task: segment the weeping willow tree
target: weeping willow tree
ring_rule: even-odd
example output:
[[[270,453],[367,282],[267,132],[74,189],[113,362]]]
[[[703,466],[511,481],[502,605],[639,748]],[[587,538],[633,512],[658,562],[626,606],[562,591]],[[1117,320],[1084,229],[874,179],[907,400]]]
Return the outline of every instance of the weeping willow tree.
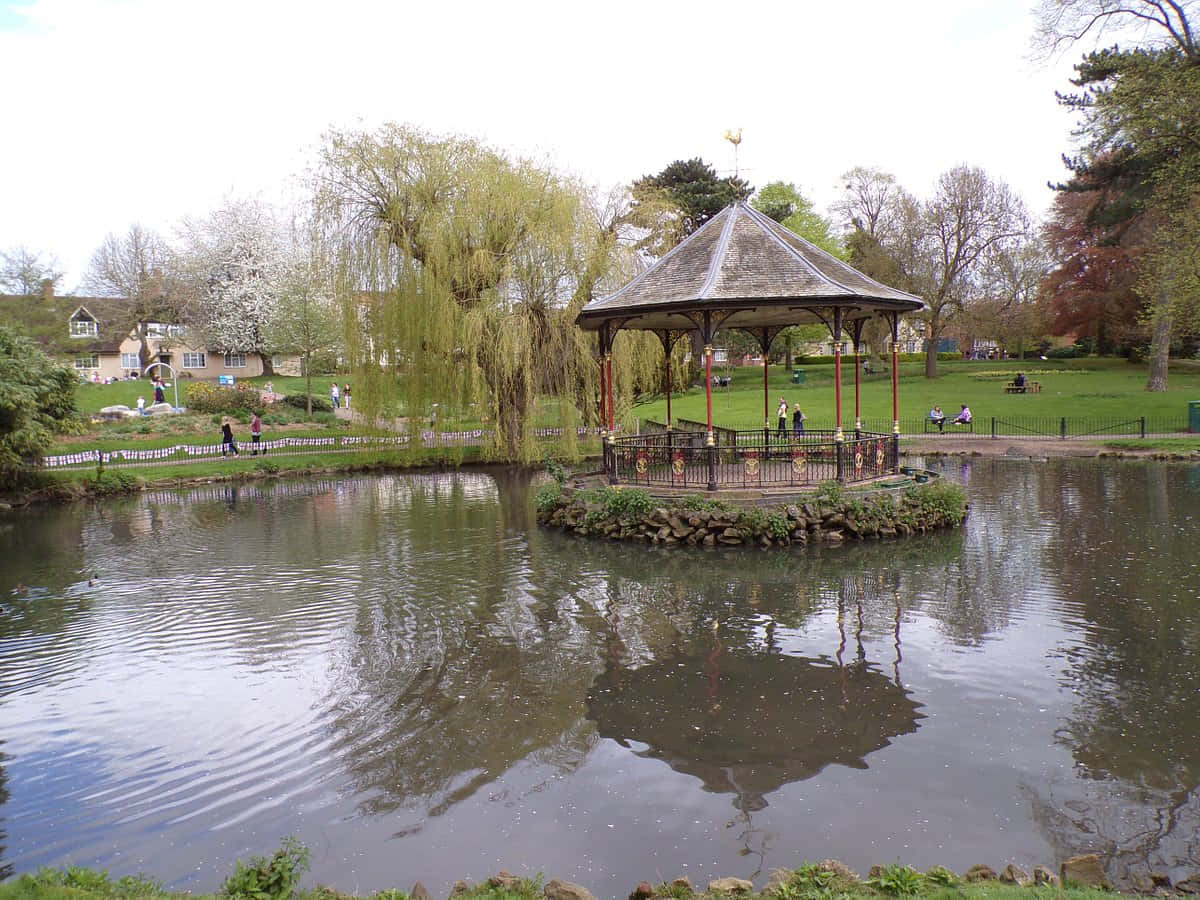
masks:
[[[595,339],[573,325],[580,306],[629,277],[631,257],[619,236],[619,217],[602,208],[581,184],[523,160],[512,159],[467,138],[430,136],[413,128],[390,124],[373,133],[336,132],[327,136],[316,175],[316,210],[338,266],[349,357],[356,371],[355,406],[373,421],[398,413],[413,432],[429,423],[480,421],[490,436],[489,457],[529,463],[547,452],[535,430],[540,421],[563,426],[562,454],[576,455],[574,424],[598,422],[599,373]],[[627,409],[633,387],[656,362],[645,340],[620,340],[614,357],[621,403]]]

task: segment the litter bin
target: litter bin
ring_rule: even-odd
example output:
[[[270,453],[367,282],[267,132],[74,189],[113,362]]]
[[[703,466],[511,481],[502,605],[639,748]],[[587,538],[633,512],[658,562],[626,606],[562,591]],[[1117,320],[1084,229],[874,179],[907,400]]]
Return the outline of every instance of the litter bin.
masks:
[[[1189,402],[1189,432],[1194,433],[1200,433],[1200,400]]]
[[[798,368],[793,370],[792,375],[792,382],[795,384],[805,384],[806,375],[805,370]]]

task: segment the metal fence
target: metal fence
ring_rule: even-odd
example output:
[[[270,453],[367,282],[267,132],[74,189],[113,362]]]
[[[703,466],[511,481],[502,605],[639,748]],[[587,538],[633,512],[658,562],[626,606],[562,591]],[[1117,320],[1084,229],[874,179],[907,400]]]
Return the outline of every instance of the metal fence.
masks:
[[[58,469],[84,466],[150,464],[170,462],[188,462],[219,458],[223,455],[224,445],[219,443],[185,444],[155,448],[126,448],[111,450],[90,450],[44,457],[42,463],[43,468]],[[257,444],[242,440],[237,441],[241,451],[256,450],[261,453],[303,453],[308,452],[393,450],[414,443],[414,434],[403,433],[394,435],[347,435],[312,437],[286,437],[262,441]],[[443,432],[425,429],[416,436],[422,446],[429,448],[445,448],[477,446],[492,438],[491,430],[478,429],[465,431]],[[535,435],[542,439],[552,439],[563,434],[562,428],[536,428]],[[600,429],[581,427],[576,431],[580,438],[597,435]]]
[[[844,441],[836,441],[832,431],[810,431],[801,436],[760,431],[727,433],[724,442],[705,443],[705,435],[692,432],[658,433],[616,438],[606,450],[606,470],[612,483],[680,488],[722,488],[799,487],[834,480],[850,483],[866,481],[898,471],[898,444],[892,434],[849,434]]]
[[[1071,416],[1063,417],[1010,416],[975,417],[969,427],[951,425],[953,411],[947,416],[942,432],[925,416],[907,416],[900,419],[901,436],[936,436],[940,434],[979,438],[1017,437],[1035,439],[1090,439],[1161,436],[1185,436],[1190,433],[1187,413],[1163,416],[1119,417]],[[892,433],[893,420],[867,417],[862,420],[863,431],[875,433]],[[754,422],[737,422],[734,428],[724,427],[720,430],[746,434],[777,433]],[[833,420],[810,416],[806,422],[809,431],[831,431],[834,426]],[[675,430],[689,429],[696,424],[703,430],[703,423],[686,423],[681,419]],[[853,421],[842,426],[849,437],[854,434]]]

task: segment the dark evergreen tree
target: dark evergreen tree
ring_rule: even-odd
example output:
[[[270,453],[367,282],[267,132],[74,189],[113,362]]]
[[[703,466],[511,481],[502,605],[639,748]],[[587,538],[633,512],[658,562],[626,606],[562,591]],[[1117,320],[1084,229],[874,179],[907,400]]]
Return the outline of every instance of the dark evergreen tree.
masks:
[[[747,182],[737,176],[720,178],[712,167],[697,157],[686,161],[676,160],[657,174],[647,175],[633,182],[630,222],[650,230],[650,235],[641,245],[656,256],[666,252],[681,240],[695,231],[730,203],[748,198],[754,190]]]

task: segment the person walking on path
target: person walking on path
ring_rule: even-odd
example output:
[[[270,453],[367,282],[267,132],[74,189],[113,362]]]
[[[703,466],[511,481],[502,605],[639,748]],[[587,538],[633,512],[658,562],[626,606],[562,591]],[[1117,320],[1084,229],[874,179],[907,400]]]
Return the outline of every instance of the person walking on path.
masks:
[[[777,431],[782,434],[786,434],[789,408],[785,398],[781,398],[779,405],[777,409]]]
[[[806,418],[800,407],[799,403],[795,403],[793,409],[792,415],[793,431],[793,435],[797,439],[804,435],[805,430],[804,425]]]
[[[165,397],[164,384],[162,380],[159,376],[155,376],[154,383],[154,401],[156,404],[165,402]]]
[[[342,394],[345,409],[350,410],[351,408],[351,387],[348,383],[344,385]]]
[[[227,456],[231,452],[236,456],[240,453],[235,442],[230,423],[226,420],[222,426],[222,455]]]
[[[262,428],[262,422],[259,414],[256,410],[252,415],[250,424],[252,440],[252,455],[258,455],[260,447]]]
[[[339,408],[339,398],[340,394],[338,385],[336,381],[331,384],[330,391],[330,398],[333,409]]]

